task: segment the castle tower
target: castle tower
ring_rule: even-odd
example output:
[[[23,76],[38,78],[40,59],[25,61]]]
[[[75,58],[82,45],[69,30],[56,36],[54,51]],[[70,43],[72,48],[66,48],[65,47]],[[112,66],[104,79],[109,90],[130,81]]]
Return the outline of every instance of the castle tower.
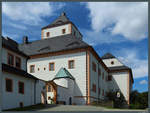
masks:
[[[59,36],[70,34],[74,36],[75,38],[82,39],[82,35],[78,29],[67,17],[65,13],[66,12],[62,12],[60,16],[50,24],[42,28],[41,33],[41,39],[53,38]]]

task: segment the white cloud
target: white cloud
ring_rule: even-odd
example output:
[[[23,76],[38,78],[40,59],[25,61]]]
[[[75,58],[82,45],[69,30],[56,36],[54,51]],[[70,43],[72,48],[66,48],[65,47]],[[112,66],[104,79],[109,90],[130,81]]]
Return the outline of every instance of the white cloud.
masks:
[[[22,21],[24,23],[33,25],[37,25],[41,23],[42,22],[42,18],[46,16],[50,16],[53,15],[54,11],[59,9],[63,7],[65,5],[60,3],[44,2],[3,2],[2,5],[2,13],[3,13],[11,19],[14,20],[18,21]]]
[[[138,78],[148,76],[148,59],[141,59],[137,57],[139,56],[136,51],[131,49],[132,50],[123,49],[119,52],[118,50],[118,54],[119,53],[121,54],[117,56],[119,56],[118,59],[127,66],[130,66],[128,67],[132,68],[133,76],[134,78]]]
[[[13,23],[9,23],[9,25],[15,28],[25,30],[28,28],[25,26]]]
[[[83,40],[89,44],[93,46],[95,46],[99,44],[108,43],[119,43],[125,41],[123,38],[119,37],[111,36],[108,34],[107,34],[100,32],[96,32],[93,30],[91,30],[81,29],[81,33],[82,32],[84,37]]]
[[[89,17],[91,20],[91,25],[92,29],[96,32],[100,32],[102,29],[106,28],[110,25],[114,24],[114,25],[111,29],[111,35],[115,35],[118,34],[123,36],[127,39],[129,40],[136,41],[141,40],[147,37],[148,33],[148,3],[146,2],[128,2],[130,3],[124,2],[126,3],[118,2],[111,2],[107,3],[103,2],[88,2],[90,3],[86,3],[86,7],[88,8],[90,12]]]
[[[146,84],[147,84],[147,81],[145,80],[144,80],[140,81],[140,83],[141,85]]]

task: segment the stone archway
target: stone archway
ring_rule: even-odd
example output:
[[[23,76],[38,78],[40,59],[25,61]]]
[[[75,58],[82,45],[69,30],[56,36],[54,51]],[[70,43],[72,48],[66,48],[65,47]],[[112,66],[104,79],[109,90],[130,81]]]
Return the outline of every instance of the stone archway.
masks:
[[[49,99],[52,100],[56,105],[57,97],[57,85],[52,81],[48,81],[46,84],[47,100],[49,101]],[[53,96],[53,97],[50,96],[50,92]]]

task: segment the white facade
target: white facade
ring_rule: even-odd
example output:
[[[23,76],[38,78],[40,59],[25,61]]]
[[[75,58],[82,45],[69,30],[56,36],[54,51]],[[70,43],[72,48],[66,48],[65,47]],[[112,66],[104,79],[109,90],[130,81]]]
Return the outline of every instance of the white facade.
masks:
[[[128,94],[129,96],[128,91],[128,79],[129,73],[127,72],[120,72],[116,73],[110,73],[112,76],[112,81],[109,81],[108,85],[109,87],[108,86],[109,90],[116,91],[120,90],[127,101],[128,99]]]
[[[123,66],[125,64],[123,64],[116,58],[113,58],[109,59],[103,59],[103,61],[107,67],[112,67],[119,66]]]
[[[43,39],[48,38],[56,37],[57,36],[69,34],[71,34],[71,29],[69,28],[70,26],[70,24],[65,24],[67,25],[63,25],[55,27],[44,29],[42,30],[43,38]],[[49,37],[46,36],[47,31],[48,32],[50,33]],[[64,29],[65,29],[65,33],[63,34],[62,31]]]
[[[41,35],[42,33],[42,39],[51,38],[64,35],[71,34],[75,36],[76,38],[81,39],[82,39],[82,36],[75,26],[70,23],[68,24],[63,25],[50,28],[43,29]],[[62,32],[63,29],[65,29],[65,33]],[[49,31],[49,35],[47,38],[47,34]]]
[[[8,109],[13,108],[20,107],[19,103],[22,102],[24,106],[27,106],[35,104],[34,101],[35,101],[34,98],[36,97],[34,97],[36,93],[34,91],[34,85],[35,80],[30,79],[16,75],[8,73],[3,72],[2,83],[4,86],[2,89],[3,90],[3,94],[2,98],[3,100],[2,109]],[[11,92],[7,92],[5,88],[5,84],[6,84],[5,82],[6,80],[4,79],[8,78],[12,80],[13,84],[12,89],[14,90]],[[18,82],[20,81],[24,83],[24,94],[22,94],[18,93]]]
[[[15,67],[15,59],[16,61],[15,57],[17,57],[21,58],[21,69],[25,71],[27,70],[26,61],[27,63],[27,58],[22,56],[20,56],[20,55],[5,48],[2,48],[2,63],[7,64],[7,59],[8,57],[7,56],[9,52],[10,54],[14,55],[14,66],[12,67]]]
[[[127,101],[129,102],[129,95],[131,91],[132,87],[132,82],[129,71],[122,71],[124,72],[120,71],[116,71],[118,72],[112,72],[108,74],[112,76],[112,80],[108,82],[108,89],[114,91],[119,91],[117,90],[121,91],[121,92]],[[103,59],[103,61],[106,65],[107,67],[111,67],[124,66],[124,64],[120,62],[117,58],[112,58],[108,59]]]
[[[9,109],[13,108],[20,107],[20,102],[24,103],[23,104],[23,106],[28,106],[41,103],[41,94],[42,90],[44,92],[43,86],[45,86],[45,82],[40,80],[36,80],[32,78],[25,77],[24,75],[18,75],[11,73],[10,73],[3,71],[1,75],[2,75],[1,79],[2,79],[2,97],[1,95],[2,101],[2,109]],[[26,71],[27,67],[26,62],[27,61],[26,57],[20,56],[20,55],[5,48],[2,48],[2,62],[3,64],[7,64],[8,56],[7,58],[8,53],[11,53],[14,57],[14,66],[13,66],[15,69],[15,58],[16,56],[20,58],[21,58],[21,70],[22,70]],[[6,91],[6,79],[11,79],[12,81],[12,92],[10,92]],[[24,84],[24,94],[19,93],[18,84],[19,82],[23,82]]]
[[[91,91],[90,96],[91,96],[97,98],[104,99],[106,92],[108,91],[106,77],[107,79],[108,73],[104,68],[99,62],[93,55],[93,54],[90,53],[90,73],[91,71],[90,76],[90,87],[92,90],[92,85],[95,84],[96,84],[96,92]],[[92,66],[93,61],[96,65],[96,71],[97,72],[93,71]],[[98,70],[99,68],[101,72],[99,76],[98,74]],[[98,92],[99,89],[97,88],[100,88],[100,95]],[[104,78],[103,80],[102,76],[104,72]],[[104,89],[104,95],[103,97],[102,93]],[[93,100],[94,101],[96,100],[93,98],[91,101]]]

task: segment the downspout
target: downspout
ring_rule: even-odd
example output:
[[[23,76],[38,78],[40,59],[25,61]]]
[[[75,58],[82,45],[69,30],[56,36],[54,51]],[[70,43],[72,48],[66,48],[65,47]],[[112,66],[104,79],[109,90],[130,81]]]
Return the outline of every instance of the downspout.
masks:
[[[36,104],[36,81],[38,80],[35,80],[34,87],[34,104]]]

